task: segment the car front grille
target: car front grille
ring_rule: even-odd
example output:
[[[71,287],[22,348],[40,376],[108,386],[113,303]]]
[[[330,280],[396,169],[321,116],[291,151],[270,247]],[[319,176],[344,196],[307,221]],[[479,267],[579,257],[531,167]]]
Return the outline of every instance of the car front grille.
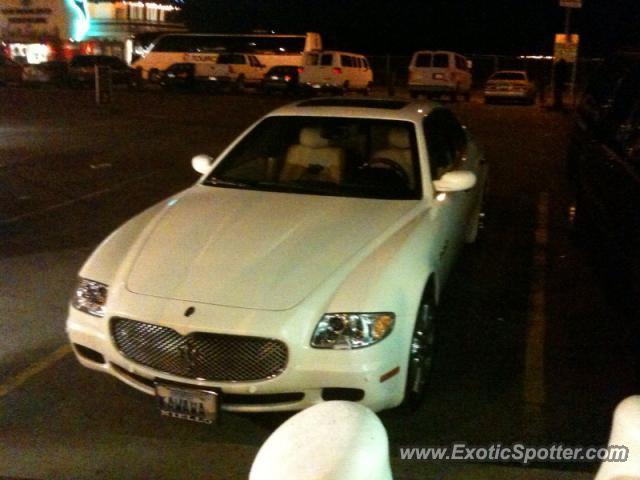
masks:
[[[228,382],[262,380],[272,378],[282,373],[287,364],[288,352],[286,345],[279,340],[257,337],[226,335],[197,332],[184,336],[170,328],[116,317],[111,320],[111,334],[116,346],[126,358],[159,371],[186,378]]]

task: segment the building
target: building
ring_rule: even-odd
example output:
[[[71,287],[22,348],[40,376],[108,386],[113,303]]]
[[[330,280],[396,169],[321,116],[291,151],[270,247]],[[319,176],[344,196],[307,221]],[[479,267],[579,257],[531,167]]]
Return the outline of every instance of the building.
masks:
[[[2,0],[0,4],[0,40],[5,51],[10,57],[25,63],[39,63],[49,60],[70,58],[79,53],[116,55],[130,62],[137,49],[136,37],[142,34],[148,36],[156,33],[186,31],[179,19],[182,0],[129,1],[125,0]]]

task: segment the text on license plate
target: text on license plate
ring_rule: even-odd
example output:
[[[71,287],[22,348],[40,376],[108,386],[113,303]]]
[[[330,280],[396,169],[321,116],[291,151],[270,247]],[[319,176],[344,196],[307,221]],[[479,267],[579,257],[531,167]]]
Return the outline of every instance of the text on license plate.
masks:
[[[181,419],[210,424],[214,423],[217,419],[219,408],[219,397],[218,392],[210,390],[203,390],[191,389],[156,383],[155,388],[157,401],[162,415]]]

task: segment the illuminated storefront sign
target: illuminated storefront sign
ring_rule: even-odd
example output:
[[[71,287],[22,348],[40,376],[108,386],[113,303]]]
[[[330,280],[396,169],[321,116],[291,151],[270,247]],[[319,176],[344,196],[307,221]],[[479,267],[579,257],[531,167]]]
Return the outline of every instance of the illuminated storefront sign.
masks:
[[[73,13],[73,18],[71,24],[72,25],[71,32],[71,38],[75,41],[79,41],[83,40],[89,31],[90,25],[89,8],[88,10],[87,0],[66,0]]]

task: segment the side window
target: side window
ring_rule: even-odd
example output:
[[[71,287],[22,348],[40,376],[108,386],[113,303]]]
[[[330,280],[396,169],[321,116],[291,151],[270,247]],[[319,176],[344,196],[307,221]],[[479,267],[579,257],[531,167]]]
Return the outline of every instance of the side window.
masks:
[[[308,54],[305,58],[305,65],[313,66],[318,64],[319,55],[315,54]]]
[[[367,59],[366,58],[362,58],[363,68],[370,69],[370,67]]]
[[[354,66],[358,67],[356,68],[361,68],[363,67],[361,58],[357,57],[354,57],[355,61],[355,65]]]
[[[459,56],[456,56],[456,65],[457,69],[462,70],[466,70],[466,62],[463,57]]]
[[[333,55],[331,54],[323,54],[321,57],[320,64],[323,66],[332,66],[333,64]]]
[[[340,60],[342,68],[343,67],[352,67],[352,57],[347,55],[340,55]]]
[[[437,180],[445,173],[456,168],[466,152],[467,146],[467,139],[463,128],[450,111],[441,108],[435,110],[425,119],[423,124],[429,157],[431,176],[432,180]]]
[[[261,64],[255,56],[249,56],[250,65],[254,67],[257,67]]]

